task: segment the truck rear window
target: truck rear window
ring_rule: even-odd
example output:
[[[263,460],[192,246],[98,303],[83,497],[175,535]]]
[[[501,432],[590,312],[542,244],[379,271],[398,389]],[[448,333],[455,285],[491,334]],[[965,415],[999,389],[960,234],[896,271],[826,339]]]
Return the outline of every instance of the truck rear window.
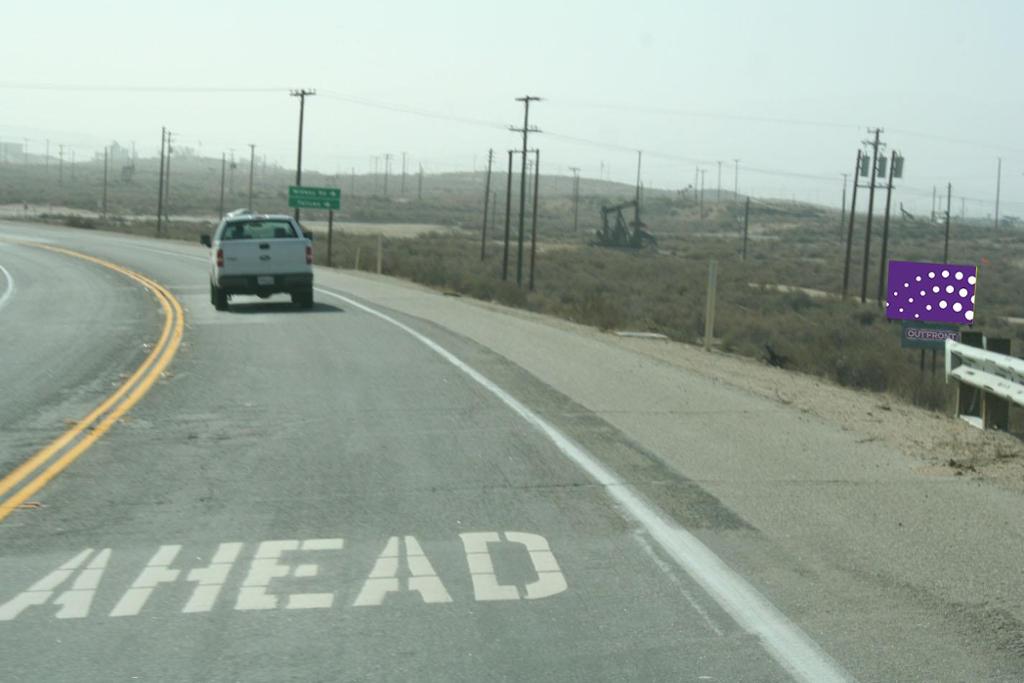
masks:
[[[283,220],[251,220],[249,221],[233,221],[226,224],[220,237],[221,240],[230,240],[253,239],[262,240],[280,238],[295,238],[296,234],[291,223]]]

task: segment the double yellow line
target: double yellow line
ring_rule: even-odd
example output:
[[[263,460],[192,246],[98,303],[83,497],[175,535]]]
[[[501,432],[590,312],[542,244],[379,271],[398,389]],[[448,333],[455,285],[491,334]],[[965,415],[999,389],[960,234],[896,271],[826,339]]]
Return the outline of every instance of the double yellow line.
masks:
[[[184,328],[184,315],[180,304],[171,293],[155,281],[119,265],[97,258],[62,248],[35,243],[20,243],[92,262],[127,276],[149,290],[158,299],[164,314],[164,321],[160,338],[143,362],[119,388],[73,427],[33,455],[0,481],[0,522],[65,469],[107,432],[117,420],[141,400],[171,362],[181,342]]]

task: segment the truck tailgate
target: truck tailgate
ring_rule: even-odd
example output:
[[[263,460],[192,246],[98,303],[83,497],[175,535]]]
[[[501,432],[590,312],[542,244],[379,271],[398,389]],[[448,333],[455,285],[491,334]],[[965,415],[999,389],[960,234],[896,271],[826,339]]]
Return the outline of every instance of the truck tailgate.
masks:
[[[306,262],[306,251],[307,241],[303,239],[285,238],[261,240],[233,240],[221,242],[220,247],[224,253],[224,266],[219,269],[220,275],[265,275],[308,272],[310,268]]]

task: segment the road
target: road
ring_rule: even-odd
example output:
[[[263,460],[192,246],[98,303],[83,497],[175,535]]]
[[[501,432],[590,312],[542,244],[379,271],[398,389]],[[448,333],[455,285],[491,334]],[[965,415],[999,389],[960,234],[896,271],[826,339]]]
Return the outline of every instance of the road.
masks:
[[[239,299],[227,313],[210,307],[203,250],[197,246],[3,221],[0,231],[0,478],[62,435],[148,361],[152,384],[86,449],[0,523],[0,654],[8,680],[312,680],[615,680],[812,681],[841,680],[1023,680],[1021,496],[952,482],[887,481],[886,453],[856,445],[839,430],[692,377],[672,389],[703,406],[687,415],[615,412],[612,395],[648,370],[609,364],[568,382],[576,357],[598,352],[586,338],[554,351],[529,320],[368,277],[319,270],[315,309],[296,311],[284,299]],[[931,513],[930,502],[906,510],[908,490],[917,496],[953,491],[937,508],[984,524],[974,539],[937,540],[940,529],[920,529],[928,545],[896,545],[886,506],[899,506],[908,524]],[[962,581],[1001,581],[979,605],[954,599],[957,590],[939,583],[930,593],[902,577],[910,570],[926,576],[945,560],[959,572],[972,551],[976,570]],[[180,347],[172,347],[174,311],[126,273],[44,246],[66,248],[131,270],[165,287],[185,311]],[[860,462],[882,469],[867,476],[850,474]],[[796,456],[806,471],[783,473]],[[445,319],[458,309],[464,328]],[[1004,549],[987,558],[994,538]],[[729,401],[728,420],[715,415]]]

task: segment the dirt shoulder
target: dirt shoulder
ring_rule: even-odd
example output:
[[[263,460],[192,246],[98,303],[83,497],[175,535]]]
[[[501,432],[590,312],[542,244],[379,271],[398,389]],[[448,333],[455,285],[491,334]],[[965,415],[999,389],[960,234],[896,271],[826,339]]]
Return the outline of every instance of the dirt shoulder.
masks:
[[[1024,491],[1024,441],[1005,433],[982,431],[950,416],[910,405],[889,394],[863,391],[842,387],[817,377],[776,368],[750,358],[715,351],[710,353],[696,346],[667,340],[624,337],[557,318],[460,296],[460,302],[565,330],[600,343],[622,348],[680,369],[815,416],[853,434],[859,443],[877,443],[917,459],[920,463],[915,472],[927,476],[962,476],[987,481],[1018,491]],[[391,278],[379,278],[381,282],[424,292],[437,292],[416,284]],[[376,276],[360,273],[357,277],[375,280]]]

